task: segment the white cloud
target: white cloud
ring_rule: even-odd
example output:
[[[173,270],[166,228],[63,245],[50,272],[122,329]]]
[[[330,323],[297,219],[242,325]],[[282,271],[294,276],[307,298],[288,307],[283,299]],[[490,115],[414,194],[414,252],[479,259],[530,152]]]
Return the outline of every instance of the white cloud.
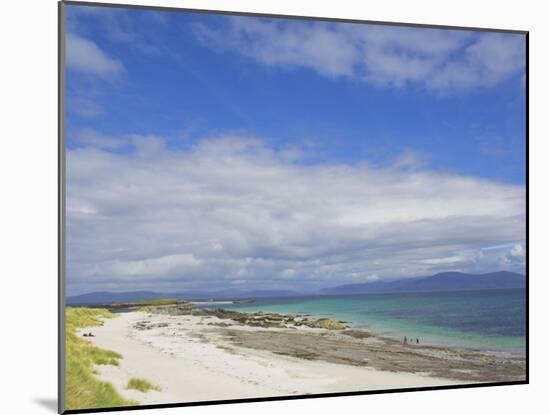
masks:
[[[517,74],[523,73],[525,58],[525,45],[523,37],[516,35],[491,33],[487,33],[480,36],[478,40],[466,48],[463,56],[454,59],[444,65],[431,81],[430,87],[436,89],[452,88],[459,89],[467,89],[477,87],[490,87],[505,79]]]
[[[474,260],[476,263],[474,270],[486,269],[491,266],[494,269],[501,269],[515,271],[525,272],[526,263],[525,250],[525,242],[517,243],[507,243],[483,248],[477,252],[471,251],[469,254],[469,258]]]
[[[515,244],[510,250],[504,253],[500,257],[500,266],[507,269],[521,267],[525,267],[526,255],[525,248],[523,244]]]
[[[118,137],[108,136],[104,134],[100,133],[95,130],[87,128],[84,128],[77,131],[74,135],[75,141],[82,145],[90,146],[102,149],[112,150],[120,148],[130,144],[130,140],[126,137]]]
[[[509,255],[514,258],[519,258],[524,259],[525,257],[525,249],[523,245],[519,244],[515,244],[513,248],[510,250]]]
[[[227,136],[199,141],[191,150],[168,150],[161,138],[130,135],[119,138],[120,142],[129,142],[134,150],[126,155],[111,153],[103,141],[104,135],[87,131],[89,147],[68,151],[67,223],[68,241],[68,286],[71,293],[94,290],[177,289],[223,289],[231,286],[246,289],[280,288],[306,290],[348,282],[425,275],[443,270],[492,271],[501,267],[523,272],[520,250],[525,231],[525,190],[523,186],[507,185],[473,177],[466,177],[419,168],[413,170],[395,165],[379,169],[369,165],[348,165],[330,164],[302,165],[287,158],[260,139],[252,137]],[[482,250],[493,246],[508,246],[502,249]],[[503,263],[507,251],[510,257]]]
[[[344,36],[325,25],[292,25],[284,26],[258,19],[230,19],[231,25],[228,32],[211,28],[198,22],[195,26],[195,31],[204,44],[219,45],[236,50],[265,64],[281,66],[301,66],[311,68],[324,75],[333,76],[352,75],[355,56],[354,46],[350,44]]]
[[[343,24],[273,20],[239,17],[228,17],[224,25],[215,28],[202,23],[195,24],[195,33],[205,46],[230,50],[253,59],[263,64],[286,68],[305,68],[313,70],[323,76],[348,78],[367,82],[377,85],[399,87],[409,84],[421,86],[429,90],[442,92],[492,86],[508,77],[519,74],[524,68],[524,38],[520,35],[489,33],[474,34],[473,32],[420,28],[393,27],[377,25]]]
[[[421,168],[426,166],[429,160],[429,156],[425,153],[424,153],[410,149],[406,149],[399,154],[396,158],[393,163],[394,167],[400,168],[417,169]]]
[[[103,107],[91,99],[83,98],[71,98],[68,106],[68,110],[74,112],[80,116],[87,118],[91,118],[96,117],[104,113]]]
[[[150,57],[172,53],[168,47],[166,40],[156,36],[158,27],[168,24],[170,13],[159,11],[155,12],[149,11],[145,13],[134,13],[128,10],[120,8],[69,6],[68,11],[68,28],[70,32],[83,34],[89,31],[90,23],[99,28],[103,37],[111,43],[127,46],[126,52],[144,54]],[[147,26],[147,30],[142,29]]]
[[[174,271],[178,272],[182,272],[200,265],[201,261],[197,260],[192,254],[176,254],[172,255],[168,255],[156,258],[139,260],[128,260],[124,261],[116,260],[110,263],[103,264],[104,268],[101,272],[117,277],[131,277],[142,276],[149,277],[152,275],[162,277]]]
[[[71,33],[66,33],[66,61],[67,67],[77,71],[102,77],[110,77],[118,75],[124,71],[124,67],[121,61],[115,58],[111,57],[92,41],[78,35]]]

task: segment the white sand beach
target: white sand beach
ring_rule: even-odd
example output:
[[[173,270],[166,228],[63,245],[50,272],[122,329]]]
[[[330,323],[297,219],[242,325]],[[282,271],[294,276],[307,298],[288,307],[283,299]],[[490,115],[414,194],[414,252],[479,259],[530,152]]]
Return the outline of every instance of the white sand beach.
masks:
[[[97,366],[99,378],[111,383],[123,397],[145,404],[186,402],[326,393],[458,384],[465,382],[428,376],[424,373],[402,373],[281,355],[267,351],[241,347],[228,341],[213,327],[212,323],[232,324],[229,320],[223,321],[213,316],[180,315],[176,316],[129,312],[120,314],[116,318],[104,320],[104,326],[81,330],[81,332],[92,332],[94,336],[89,338],[96,346],[120,353],[123,357],[119,366]],[[160,387],[160,391],[143,392],[125,389],[129,379],[134,377],[143,378]],[[255,331],[270,330],[256,327],[228,326],[239,330]],[[149,324],[148,330],[140,330],[134,326],[139,322]],[[317,329],[303,329],[313,331]]]

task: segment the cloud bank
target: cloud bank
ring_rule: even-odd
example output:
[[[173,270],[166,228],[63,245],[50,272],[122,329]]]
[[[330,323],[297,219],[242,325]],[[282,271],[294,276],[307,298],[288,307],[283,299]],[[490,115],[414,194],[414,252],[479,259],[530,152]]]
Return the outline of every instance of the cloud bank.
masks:
[[[367,82],[379,86],[401,87],[405,85],[417,85],[435,92],[464,91],[479,87],[490,87],[510,77],[524,72],[525,42],[523,35],[494,33],[479,33],[462,31],[359,24],[340,24],[321,22],[306,22],[235,17],[227,17],[223,25],[195,24],[195,34],[204,45],[219,50],[228,50],[250,58],[265,65],[289,69],[304,68],[312,70],[323,76],[336,78],[341,77]]]
[[[121,61],[115,58],[111,57],[96,44],[93,41],[72,33],[67,33],[66,38],[66,61],[67,67],[77,71],[103,77],[110,77],[118,75],[124,71],[124,67]]]
[[[382,168],[364,164],[300,164],[299,151],[293,148],[294,157],[288,158],[288,149],[274,149],[259,138],[240,135],[227,135],[201,140],[188,150],[169,149],[161,137],[132,135],[109,137],[91,129],[77,133],[80,147],[67,152],[67,187],[68,289],[70,294],[98,290],[218,290],[233,287],[244,289],[289,289],[310,291],[342,283],[424,275],[445,270],[480,272],[502,269],[524,272],[525,190],[523,186],[503,184],[473,177],[464,177],[401,162]]]

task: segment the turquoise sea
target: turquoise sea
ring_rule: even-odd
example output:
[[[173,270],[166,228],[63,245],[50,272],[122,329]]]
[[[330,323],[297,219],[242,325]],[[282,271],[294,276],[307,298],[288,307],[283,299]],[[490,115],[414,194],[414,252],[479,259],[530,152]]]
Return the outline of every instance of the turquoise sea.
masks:
[[[418,338],[421,344],[443,345],[453,347],[520,353],[525,353],[526,315],[524,289],[507,289],[502,290],[376,294],[290,297],[280,298],[257,298],[253,304],[226,304],[223,308],[246,312],[264,311],[271,312],[301,314],[344,320],[354,327],[367,329],[376,334],[402,339],[406,336],[414,339]]]

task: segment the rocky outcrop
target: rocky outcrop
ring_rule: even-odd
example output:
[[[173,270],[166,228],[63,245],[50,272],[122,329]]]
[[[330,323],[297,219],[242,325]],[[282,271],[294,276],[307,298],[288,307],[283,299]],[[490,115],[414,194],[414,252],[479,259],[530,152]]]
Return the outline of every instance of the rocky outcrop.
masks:
[[[170,316],[185,315],[193,315],[202,316],[206,318],[217,317],[225,322],[212,322],[207,325],[223,326],[228,326],[227,320],[233,321],[238,324],[256,327],[271,328],[294,328],[305,327],[330,330],[343,330],[348,328],[343,321],[339,321],[326,318],[315,319],[308,315],[297,315],[262,312],[246,313],[220,308],[215,309],[205,308],[195,308],[192,302],[175,300],[171,301],[165,301],[116,304],[109,304],[107,307],[115,312],[134,311],[139,311],[151,314],[172,315]],[[133,326],[139,330],[148,330],[159,327],[166,327],[157,324],[153,324],[148,321],[142,321]]]
[[[343,321],[332,320],[327,318],[313,319],[306,315],[299,315],[272,313],[265,312],[245,313],[220,308],[214,309],[198,308],[194,308],[188,303],[183,305],[157,306],[148,308],[148,312],[156,314],[179,315],[185,315],[189,314],[207,317],[216,317],[223,320],[231,320],[238,324],[256,327],[271,328],[296,328],[301,327],[318,328],[332,330],[343,330],[347,328]],[[221,326],[222,323],[218,323],[210,322],[209,325]],[[226,326],[227,322],[222,324]]]
[[[168,323],[152,323],[149,321],[140,321],[135,324],[134,325],[133,327],[138,330],[150,330],[156,328],[164,328],[169,326]]]
[[[310,326],[313,327],[322,328],[330,330],[342,330],[346,328],[346,327],[342,322],[324,318],[312,322]]]

